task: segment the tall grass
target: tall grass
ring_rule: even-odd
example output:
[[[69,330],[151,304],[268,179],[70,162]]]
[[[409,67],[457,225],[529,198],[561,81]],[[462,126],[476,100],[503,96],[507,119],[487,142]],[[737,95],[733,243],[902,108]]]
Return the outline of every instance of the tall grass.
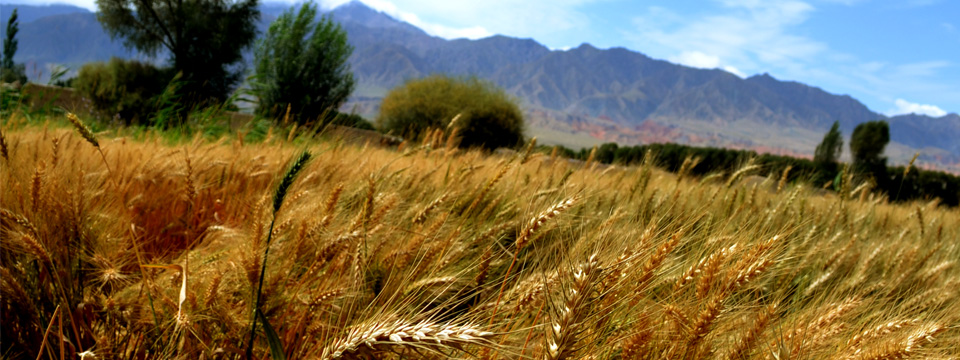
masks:
[[[0,172],[0,306],[3,310],[0,355],[11,358],[59,357],[91,352],[99,358],[244,358],[249,345],[252,358],[364,358],[721,359],[842,359],[947,358],[960,356],[960,266],[960,212],[939,207],[936,202],[894,205],[862,188],[855,195],[823,196],[788,182],[772,187],[673,175],[652,167],[585,167],[539,153],[508,158],[440,147],[414,147],[404,152],[327,140],[306,149],[316,155],[288,182],[283,180],[288,162],[304,149],[275,138],[254,145],[234,136],[169,145],[149,133],[139,140],[97,133],[98,149],[72,128],[51,129],[7,124],[2,133],[8,151]],[[256,308],[272,327],[254,326]],[[181,269],[146,267],[142,264],[185,264]],[[287,184],[278,203],[277,183]],[[250,329],[267,334],[248,339]]]

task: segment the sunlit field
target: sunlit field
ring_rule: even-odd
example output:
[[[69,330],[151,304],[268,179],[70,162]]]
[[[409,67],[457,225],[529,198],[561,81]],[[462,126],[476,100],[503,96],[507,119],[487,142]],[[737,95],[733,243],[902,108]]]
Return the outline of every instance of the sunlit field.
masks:
[[[893,204],[847,177],[840,195],[823,195],[802,184],[781,182],[779,173],[764,181],[741,181],[752,175],[768,175],[771,169],[742,168],[698,178],[659,170],[654,153],[636,168],[577,163],[532,148],[506,155],[456,149],[454,136],[438,131],[421,141],[392,148],[358,144],[339,137],[300,137],[275,129],[263,141],[251,142],[240,133],[213,140],[198,137],[173,143],[155,134],[111,132],[85,134],[67,125],[43,127],[10,120],[4,126],[0,197],[2,357],[20,359],[103,359],[232,359],[236,358],[407,359],[417,358],[546,359],[852,359],[955,358],[960,356],[960,211],[929,202]]]

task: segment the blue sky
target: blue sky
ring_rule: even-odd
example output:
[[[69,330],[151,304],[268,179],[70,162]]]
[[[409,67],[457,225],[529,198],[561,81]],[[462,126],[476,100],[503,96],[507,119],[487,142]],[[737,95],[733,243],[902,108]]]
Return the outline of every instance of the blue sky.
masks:
[[[781,80],[799,81],[838,94],[848,94],[860,100],[873,110],[890,115],[914,112],[937,116],[960,111],[960,1],[951,0],[539,0],[360,0],[368,5],[444,38],[481,38],[495,34],[534,39],[553,49],[567,49],[587,42],[601,48],[624,47],[657,58],[700,68],[721,68],[743,77],[767,72]],[[93,0],[67,0],[67,2],[94,9]],[[349,0],[320,0],[324,7],[332,8]]]

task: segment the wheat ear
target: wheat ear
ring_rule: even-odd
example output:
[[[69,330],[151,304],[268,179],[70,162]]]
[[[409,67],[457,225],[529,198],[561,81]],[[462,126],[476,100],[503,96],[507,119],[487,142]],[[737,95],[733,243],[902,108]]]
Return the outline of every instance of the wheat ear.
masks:
[[[903,326],[915,324],[919,321],[915,319],[913,320],[909,320],[891,321],[866,330],[861,333],[856,335],[848,342],[847,346],[854,347],[860,345],[864,340],[877,338],[900,330]]]
[[[448,195],[449,194],[445,193],[444,194],[432,202],[418,213],[416,215],[413,221],[414,224],[420,224],[424,222],[427,218],[431,211],[433,210],[441,204],[447,199]]]
[[[522,230],[516,241],[516,250],[519,251],[526,246],[532,235],[538,231],[547,221],[559,215],[559,214],[573,206],[579,199],[578,197],[572,197],[560,202],[549,209],[541,213],[537,216],[531,219],[527,226]]]
[[[93,133],[75,114],[71,113],[67,113],[67,117],[69,121],[73,124],[76,129],[85,140],[96,148],[100,154],[103,161],[108,171],[112,173],[106,159],[101,147],[96,137]]]
[[[911,356],[917,350],[925,345],[935,341],[934,336],[946,330],[945,328],[937,324],[923,326],[916,330],[905,339],[894,342],[888,342],[876,349],[862,354],[859,351],[848,358],[854,359],[881,360],[906,359]]]
[[[642,273],[640,277],[636,282],[635,291],[635,297],[634,302],[640,295],[641,297],[649,282],[653,277],[654,273],[662,264],[666,259],[669,254],[678,244],[681,234],[680,232],[674,234],[671,238],[661,245],[657,250],[647,261],[642,268]]]
[[[375,322],[354,327],[346,337],[334,341],[332,345],[324,349],[321,358],[325,360],[342,359],[374,359],[376,354],[393,350],[397,347],[438,352],[449,349],[458,349],[465,345],[477,345],[489,347],[495,346],[490,340],[494,334],[482,330],[478,327],[470,324],[466,325],[438,324],[427,321],[412,323],[413,324],[398,320],[390,322]]]
[[[0,156],[1,156],[7,161],[9,161],[9,156],[5,138],[2,131],[0,131]]]
[[[748,358],[750,351],[754,346],[762,333],[765,331],[768,324],[775,314],[776,308],[772,304],[763,309],[758,313],[753,326],[740,338],[736,342],[733,347],[728,353],[726,358],[731,360]]]
[[[579,198],[575,196],[567,199],[557,204],[533,218],[530,222],[522,231],[516,242],[515,254],[502,282],[498,297],[491,315],[491,325],[495,317],[507,283],[512,270],[515,265],[520,252],[529,240],[530,236],[542,227],[546,221],[555,217],[565,210],[573,206]]]
[[[592,255],[586,263],[577,267],[573,274],[571,287],[564,292],[563,302],[554,319],[548,326],[545,359],[550,360],[559,360],[571,358],[577,350],[578,335],[583,331],[583,324],[589,313],[593,285],[600,274],[598,261],[596,259],[596,255]]]

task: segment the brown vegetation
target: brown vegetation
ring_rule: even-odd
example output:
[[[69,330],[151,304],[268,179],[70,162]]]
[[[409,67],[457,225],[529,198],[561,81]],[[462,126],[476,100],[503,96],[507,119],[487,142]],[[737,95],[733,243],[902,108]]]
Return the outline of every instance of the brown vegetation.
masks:
[[[0,160],[0,307],[3,321],[0,354],[14,358],[73,357],[88,350],[103,359],[195,358],[240,358],[245,353],[258,280],[264,275],[259,307],[270,329],[259,326],[253,357],[270,358],[269,333],[274,332],[285,358],[368,359],[372,358],[705,359],[864,359],[947,358],[960,356],[960,266],[960,213],[928,204],[891,205],[872,195],[813,197],[808,189],[787,185],[779,192],[764,191],[756,184],[683,178],[649,167],[584,168],[540,154],[502,158],[447,147],[407,146],[401,152],[340,141],[311,142],[312,157],[286,191],[271,230],[275,190],[289,165],[304,148],[275,138],[255,145],[231,138],[166,146],[156,137],[138,141],[121,135],[95,134],[99,149],[72,128],[39,128],[10,121],[2,129],[8,156]]]

